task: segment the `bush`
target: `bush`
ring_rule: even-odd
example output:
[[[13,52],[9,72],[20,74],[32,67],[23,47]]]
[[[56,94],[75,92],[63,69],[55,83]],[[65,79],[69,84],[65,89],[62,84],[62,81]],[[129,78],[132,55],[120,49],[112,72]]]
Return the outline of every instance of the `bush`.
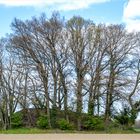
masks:
[[[22,113],[17,112],[17,113],[12,114],[11,119],[11,124],[12,128],[17,128],[23,126],[23,124],[22,117],[23,119]]]
[[[42,115],[38,118],[37,123],[37,127],[44,129],[47,129],[48,127],[48,120],[46,115]]]
[[[53,128],[57,128],[57,107],[53,105],[51,111],[51,124]]]
[[[131,110],[127,107],[126,107],[120,112],[121,113],[117,115],[116,114],[115,119],[120,126],[124,129],[126,129],[130,128],[134,125],[136,117],[136,112],[133,110]]]
[[[73,130],[74,128],[73,124],[68,122],[67,120],[63,119],[62,119],[58,121],[58,127],[62,130]]]
[[[98,117],[88,117],[86,121],[84,123],[84,128],[87,130],[104,130],[104,122],[102,118]]]

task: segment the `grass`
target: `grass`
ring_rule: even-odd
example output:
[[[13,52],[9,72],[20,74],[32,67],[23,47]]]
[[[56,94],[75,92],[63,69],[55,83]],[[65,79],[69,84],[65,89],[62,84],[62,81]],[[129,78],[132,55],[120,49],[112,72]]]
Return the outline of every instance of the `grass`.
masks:
[[[128,130],[113,129],[108,131],[83,131],[67,130],[63,131],[58,129],[54,129],[50,130],[51,129],[46,129],[30,128],[17,128],[17,129],[1,130],[0,129],[0,134],[40,134],[55,133],[75,133],[90,134],[107,134],[105,133],[114,134],[131,134],[140,133],[140,129]]]
[[[0,130],[0,133],[3,134],[36,134],[47,133],[48,130],[46,130],[35,128],[19,128],[15,129],[3,130]]]
[[[139,129],[137,128],[133,130],[137,131],[136,132],[140,133],[140,127]]]
[[[138,133],[134,130],[124,130],[116,129],[112,129],[107,133],[114,134],[133,134]]]

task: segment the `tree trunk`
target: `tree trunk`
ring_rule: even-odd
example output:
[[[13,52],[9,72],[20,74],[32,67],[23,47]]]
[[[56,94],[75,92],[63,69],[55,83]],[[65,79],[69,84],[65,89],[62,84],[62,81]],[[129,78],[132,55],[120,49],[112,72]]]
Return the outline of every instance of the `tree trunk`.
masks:
[[[112,99],[113,98],[112,95],[113,97],[114,88],[115,74],[113,62],[112,62],[110,66],[110,73],[107,89],[106,101],[105,116],[105,120],[106,126],[108,126],[110,122],[111,113]]]
[[[77,128],[80,132],[81,128],[81,124],[82,112],[82,89],[83,77],[79,74],[78,73],[77,85],[78,83],[77,90]]]
[[[38,66],[39,73],[41,74],[42,80],[44,87],[46,100],[47,114],[47,116],[49,128],[51,128],[51,124],[50,113],[50,106],[49,102],[50,100],[48,90],[48,72],[44,70],[42,63],[39,63]]]

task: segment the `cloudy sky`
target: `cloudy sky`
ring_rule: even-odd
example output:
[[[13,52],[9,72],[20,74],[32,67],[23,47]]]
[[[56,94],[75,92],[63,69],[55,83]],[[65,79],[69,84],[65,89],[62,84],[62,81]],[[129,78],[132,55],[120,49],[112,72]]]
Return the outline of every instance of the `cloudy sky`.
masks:
[[[74,15],[79,15],[87,19],[91,19],[92,20],[96,23],[104,23],[109,24],[111,23],[116,24],[114,23],[119,24],[123,23],[129,31],[140,31],[140,0],[0,0],[0,20],[1,18],[0,25],[0,37],[5,35],[6,33],[10,33],[10,25],[14,18],[19,18],[23,20],[28,19],[29,19],[33,16],[39,16],[44,11],[49,18],[53,10],[60,12],[61,16],[65,16],[66,20],[70,18]]]

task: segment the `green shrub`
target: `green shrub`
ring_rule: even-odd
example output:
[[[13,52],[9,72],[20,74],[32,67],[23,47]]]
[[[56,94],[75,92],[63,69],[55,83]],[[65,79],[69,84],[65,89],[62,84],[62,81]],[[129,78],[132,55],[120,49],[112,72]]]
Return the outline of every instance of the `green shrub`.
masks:
[[[18,112],[13,114],[12,113],[11,120],[11,124],[12,128],[17,128],[23,126],[22,115],[23,114]]]
[[[74,128],[73,124],[68,122],[67,120],[63,119],[62,119],[58,121],[58,127],[62,130],[73,130]]]
[[[124,129],[126,129],[130,128],[134,125],[136,117],[137,116],[135,110],[131,110],[127,107],[125,107],[119,114],[115,116],[115,119],[118,124]]]
[[[87,130],[104,130],[104,123],[102,118],[98,117],[88,117],[86,121],[84,123],[84,128]]]
[[[53,128],[57,128],[57,107],[54,105],[53,104],[51,111],[51,124]]]
[[[44,129],[48,128],[48,120],[46,115],[42,115],[38,118],[37,123],[37,127]]]

